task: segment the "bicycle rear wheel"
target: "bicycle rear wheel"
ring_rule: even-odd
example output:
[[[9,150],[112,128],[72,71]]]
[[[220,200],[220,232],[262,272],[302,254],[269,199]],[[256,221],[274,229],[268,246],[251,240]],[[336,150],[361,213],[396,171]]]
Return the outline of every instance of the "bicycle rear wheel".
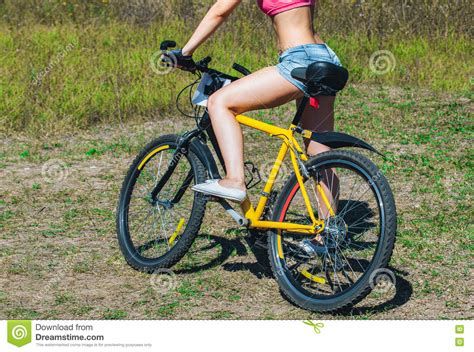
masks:
[[[134,268],[141,271],[151,272],[160,268],[168,268],[174,265],[186,254],[199,231],[205,211],[206,199],[203,195],[193,192],[191,188],[193,184],[204,182],[206,178],[206,173],[202,164],[195,154],[189,151],[185,154],[179,154],[177,141],[180,136],[174,135],[167,135],[154,140],[146,146],[133,162],[122,185],[116,218],[118,239],[121,250],[128,263]],[[155,186],[161,179],[172,163],[177,165],[154,201],[151,196],[151,192]]]
[[[309,236],[283,231],[271,231],[269,239],[269,257],[274,275],[283,293],[290,301],[303,308],[313,311],[322,312],[335,311],[354,304],[366,297],[373,287],[373,275],[378,269],[386,267],[390,259],[394,244],[396,232],[396,211],[393,196],[386,179],[373,163],[362,155],[347,151],[331,151],[320,154],[306,163],[310,176],[304,183],[311,201],[315,216],[325,220],[325,228],[320,236]],[[273,216],[273,221],[311,224],[298,182],[294,174],[286,183],[275,205]],[[329,208],[335,210],[331,215]]]

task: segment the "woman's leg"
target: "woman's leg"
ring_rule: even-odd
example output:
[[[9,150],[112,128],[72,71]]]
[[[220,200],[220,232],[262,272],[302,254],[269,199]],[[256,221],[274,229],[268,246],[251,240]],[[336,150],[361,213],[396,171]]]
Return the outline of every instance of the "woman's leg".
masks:
[[[316,109],[308,105],[305,110],[302,119],[302,128],[318,132],[326,132],[334,130],[334,105],[335,97],[325,96],[318,97],[319,103],[319,108]],[[322,178],[321,185],[334,211],[337,212],[339,187],[339,180],[333,169],[326,171]],[[308,155],[315,155],[332,149],[319,143],[306,139],[305,143]],[[329,217],[329,213],[328,209],[320,195],[318,195],[319,209],[319,216],[323,218]],[[297,104],[302,100],[298,99]]]
[[[303,114],[301,122],[304,129],[320,132],[334,131],[334,105],[335,97],[325,96],[318,97],[319,103],[319,109],[314,108],[308,104]],[[330,148],[319,143],[306,139],[305,143],[308,155],[315,155],[322,152],[330,150]],[[301,100],[302,99],[297,99],[298,106]]]
[[[245,190],[244,162],[243,151],[243,137],[239,123],[235,120],[236,115],[249,111],[271,108],[284,104],[302,96],[302,92],[280,75],[276,67],[268,67],[236,81],[213,94],[208,100],[208,109],[216,137],[224,159],[227,173],[226,177],[219,182],[223,187],[236,188]]]

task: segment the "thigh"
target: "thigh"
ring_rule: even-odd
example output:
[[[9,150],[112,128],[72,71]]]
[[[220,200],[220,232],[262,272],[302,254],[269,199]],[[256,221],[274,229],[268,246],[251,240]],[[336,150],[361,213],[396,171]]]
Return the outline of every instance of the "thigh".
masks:
[[[271,108],[279,106],[303,96],[303,93],[295,86],[282,77],[276,67],[267,67],[252,74],[244,77],[223,88],[211,96],[210,104],[223,104],[234,112],[238,114],[250,111]]]

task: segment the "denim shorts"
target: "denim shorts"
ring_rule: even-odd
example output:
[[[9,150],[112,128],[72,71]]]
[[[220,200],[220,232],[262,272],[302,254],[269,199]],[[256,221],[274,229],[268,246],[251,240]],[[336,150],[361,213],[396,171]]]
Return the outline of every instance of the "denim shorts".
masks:
[[[336,65],[341,66],[340,60],[331,48],[325,44],[308,44],[294,47],[289,49],[280,55],[279,62],[276,66],[280,74],[287,80],[298,88],[308,96],[307,88],[305,84],[295,79],[291,75],[291,71],[296,68],[309,66],[312,63],[318,61],[323,61],[332,63]]]

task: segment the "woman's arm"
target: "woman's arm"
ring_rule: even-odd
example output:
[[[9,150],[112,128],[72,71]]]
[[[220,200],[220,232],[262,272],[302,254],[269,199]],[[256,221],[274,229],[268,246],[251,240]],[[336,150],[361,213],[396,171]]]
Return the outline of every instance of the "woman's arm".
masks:
[[[182,48],[182,54],[186,56],[188,55],[192,55],[199,46],[211,36],[241,2],[243,0],[217,0],[215,4],[210,9],[205,16],[186,45]]]

